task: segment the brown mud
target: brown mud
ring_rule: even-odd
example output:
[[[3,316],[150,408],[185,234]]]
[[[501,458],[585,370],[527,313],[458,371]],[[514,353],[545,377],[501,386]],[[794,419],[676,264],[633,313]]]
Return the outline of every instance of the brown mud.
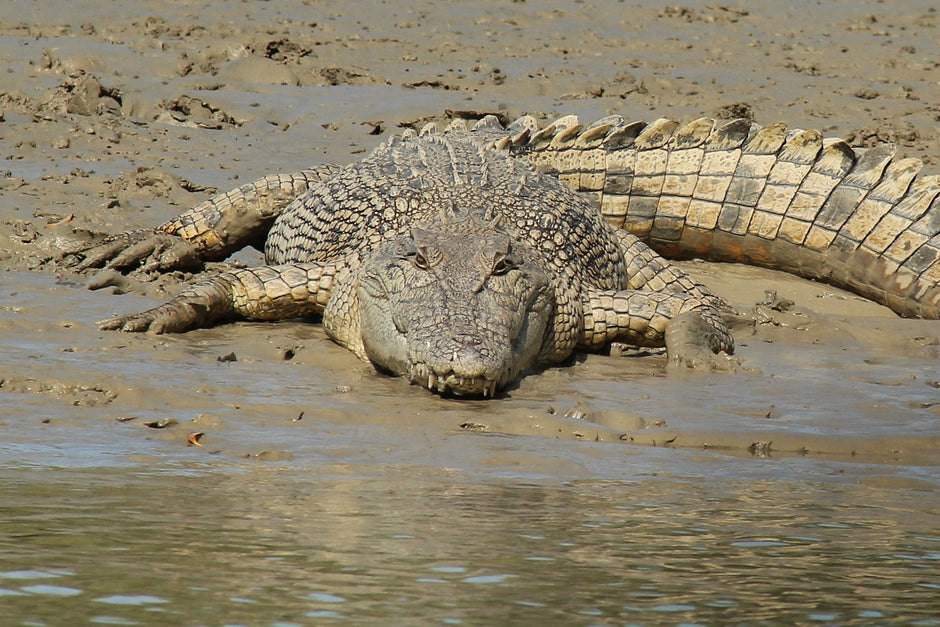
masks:
[[[622,2],[329,3],[93,2],[51,10],[41,3],[12,1],[0,13],[0,429],[25,449],[60,440],[147,441],[144,457],[181,449],[193,455],[286,460],[301,454],[295,440],[309,423],[367,439],[377,432],[431,445],[460,433],[508,434],[710,450],[751,457],[806,456],[911,466],[940,464],[940,322],[903,319],[852,294],[780,274],[733,265],[685,264],[757,324],[737,330],[739,369],[735,374],[701,374],[670,370],[661,351],[612,350],[610,355],[579,356],[570,364],[527,377],[501,400],[489,402],[447,400],[382,376],[327,340],[319,327],[304,322],[238,323],[167,337],[100,332],[93,323],[114,313],[146,309],[198,277],[177,272],[150,283],[131,279],[93,293],[84,288],[92,276],[75,274],[56,261],[57,249],[78,237],[156,225],[213,194],[267,174],[326,162],[349,163],[401,128],[456,117],[580,114],[585,121],[615,112],[634,119],[748,116],[762,124],[783,121],[795,128],[817,128],[862,147],[887,140],[940,171],[940,15],[931,2],[831,2],[805,10],[777,3],[753,6],[692,2],[668,7]],[[467,463],[566,475],[557,459],[506,456]],[[249,250],[230,263],[260,263],[260,255]]]

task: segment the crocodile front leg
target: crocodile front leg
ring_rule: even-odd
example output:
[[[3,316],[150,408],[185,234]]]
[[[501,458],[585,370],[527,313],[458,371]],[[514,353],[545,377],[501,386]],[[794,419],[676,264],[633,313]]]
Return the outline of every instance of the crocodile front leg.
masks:
[[[324,165],[290,174],[270,175],[209,199],[154,229],[140,229],[106,237],[65,251],[63,256],[74,258],[78,271],[96,267],[104,267],[123,271],[139,267],[145,272],[198,269],[206,261],[217,261],[248,245],[264,241],[273,221],[287,205],[317,182],[333,174],[339,166]]]
[[[114,317],[100,322],[98,327],[104,330],[119,330],[131,332],[175,333],[206,326],[220,320],[242,317],[263,320],[280,320],[321,314],[331,294],[337,275],[345,271],[345,266],[304,263],[246,268],[224,273],[190,287],[168,302],[153,309],[137,314]]]
[[[722,351],[728,354],[735,352],[733,338],[719,310],[696,296],[678,293],[625,290],[619,291],[591,290],[584,299],[584,330],[578,348],[595,351],[614,341],[649,347],[666,347],[670,362],[695,367],[722,367],[722,361],[715,356]]]

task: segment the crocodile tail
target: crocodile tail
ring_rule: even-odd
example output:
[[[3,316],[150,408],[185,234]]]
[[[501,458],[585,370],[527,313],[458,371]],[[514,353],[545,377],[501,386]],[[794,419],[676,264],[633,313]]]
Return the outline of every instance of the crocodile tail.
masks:
[[[885,305],[905,317],[940,318],[940,175],[922,175],[920,160],[895,158],[895,147],[887,144],[856,153],[844,140],[824,138],[817,130],[788,130],[782,123],[763,127],[742,119],[719,123],[706,117],[684,125],[663,118],[647,124],[610,116],[585,127],[569,115],[541,129],[532,117],[522,117],[497,134],[493,120],[482,120],[473,130],[491,134],[496,147],[508,148],[592,199],[610,222],[633,233],[666,257],[738,262],[781,270],[848,289]]]

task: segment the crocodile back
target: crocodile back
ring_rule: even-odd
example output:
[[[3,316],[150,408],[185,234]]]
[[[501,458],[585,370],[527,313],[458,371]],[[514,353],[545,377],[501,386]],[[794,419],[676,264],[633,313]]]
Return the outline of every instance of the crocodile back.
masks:
[[[441,220],[470,218],[484,224],[498,224],[498,229],[536,252],[560,283],[576,294],[583,282],[601,289],[618,289],[626,285],[627,272],[615,231],[588,200],[574,193],[555,177],[539,173],[530,163],[488,146],[461,125],[453,125],[441,134],[430,126],[420,133],[407,132],[382,144],[366,158],[343,169],[297,198],[277,219],[267,239],[265,252],[268,263],[331,262],[363,254],[389,239],[409,233],[411,228]]]

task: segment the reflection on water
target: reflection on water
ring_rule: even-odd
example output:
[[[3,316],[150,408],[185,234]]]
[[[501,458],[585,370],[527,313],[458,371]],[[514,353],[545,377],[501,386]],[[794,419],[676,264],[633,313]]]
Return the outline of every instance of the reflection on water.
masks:
[[[27,624],[95,623],[108,624],[309,624],[328,619],[398,623],[465,624],[550,621],[576,624],[718,622],[885,623],[940,624],[940,540],[936,486],[925,482],[899,486],[879,480],[878,469],[803,462],[763,462],[651,449],[624,456],[622,447],[564,442],[576,459],[602,454],[626,480],[587,478],[570,482],[475,476],[463,469],[369,462],[312,466],[231,462],[210,468],[165,464],[158,469],[132,465],[63,471],[1,467],[0,592],[5,615]],[[549,440],[455,435],[449,445],[498,449],[512,444],[557,453]],[[653,470],[671,464],[669,478]]]

